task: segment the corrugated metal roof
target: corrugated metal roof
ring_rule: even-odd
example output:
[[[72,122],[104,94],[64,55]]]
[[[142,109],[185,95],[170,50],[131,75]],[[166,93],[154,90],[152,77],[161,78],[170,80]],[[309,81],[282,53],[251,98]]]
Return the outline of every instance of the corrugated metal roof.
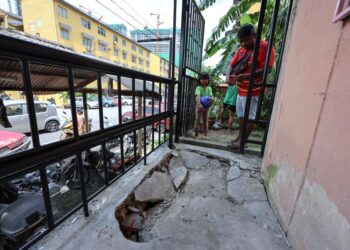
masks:
[[[61,66],[36,63],[30,63],[31,81],[33,92],[36,94],[43,94],[56,93],[62,91],[68,91],[68,74],[67,69]],[[10,58],[0,57],[0,90],[14,90],[23,91],[24,87],[20,63],[20,61],[15,59]],[[61,45],[39,37],[33,36],[23,32],[6,29],[0,27],[0,35],[2,35],[40,45],[90,58],[97,61],[101,61],[100,59],[94,58],[88,55],[77,53],[71,49]],[[84,70],[73,70],[74,78],[74,84],[76,91],[81,91],[98,78],[96,72]],[[132,78],[122,77],[121,82],[127,89],[132,90]],[[135,90],[139,92],[143,90],[143,81],[136,79]],[[152,93],[152,87],[151,82],[147,81],[146,86],[147,92]],[[110,75],[107,76],[116,81],[117,81],[117,77]],[[155,93],[159,92],[159,89],[155,88]],[[164,93],[163,88],[161,93]]]

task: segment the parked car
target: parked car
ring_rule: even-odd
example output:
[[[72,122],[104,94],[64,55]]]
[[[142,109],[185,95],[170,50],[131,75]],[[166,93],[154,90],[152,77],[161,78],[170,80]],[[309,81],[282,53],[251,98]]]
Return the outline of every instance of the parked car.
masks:
[[[122,96],[121,99],[121,104],[124,105],[132,105],[132,97],[126,96]],[[116,98],[118,97],[116,96],[115,96]]]
[[[131,111],[127,111],[122,114],[122,120],[123,122],[127,122],[133,120],[132,117],[133,119],[133,112]],[[146,106],[146,117],[151,116],[152,114],[152,106]],[[155,105],[154,110],[154,114],[158,114],[159,112],[159,107],[156,107]],[[135,118],[138,119],[139,119],[139,116],[137,111],[136,109]]]
[[[22,100],[5,100],[4,104],[6,107],[9,122],[13,126],[10,128],[6,128],[7,131],[11,131],[23,133],[31,133],[30,125],[29,116],[27,112],[27,105],[26,101]],[[45,130],[48,132],[54,132],[58,130],[60,126],[60,118],[57,113],[56,106],[51,103],[47,101],[35,101],[34,106],[36,114],[38,130]]]
[[[92,97],[94,98],[90,98],[87,100],[87,104],[88,108],[98,108],[99,106],[98,98],[96,97]],[[112,98],[108,98],[104,96],[102,96],[102,106],[107,107],[114,107],[115,105]]]
[[[3,157],[19,152],[24,151],[29,148],[31,141],[31,139],[24,134],[15,132],[0,130],[0,158]]]

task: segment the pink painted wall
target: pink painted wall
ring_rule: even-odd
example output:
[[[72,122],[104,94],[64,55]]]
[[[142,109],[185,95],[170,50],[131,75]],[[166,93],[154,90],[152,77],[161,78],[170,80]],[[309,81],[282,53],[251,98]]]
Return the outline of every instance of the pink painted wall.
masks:
[[[292,22],[276,99],[269,136],[264,158],[264,173],[268,175],[271,164],[277,165],[277,174],[269,183],[268,189],[270,198],[276,211],[280,216],[283,226],[296,249],[350,249],[350,114],[350,20],[333,24],[331,20],[335,9],[336,1],[324,0],[298,0],[295,5],[295,16]]]

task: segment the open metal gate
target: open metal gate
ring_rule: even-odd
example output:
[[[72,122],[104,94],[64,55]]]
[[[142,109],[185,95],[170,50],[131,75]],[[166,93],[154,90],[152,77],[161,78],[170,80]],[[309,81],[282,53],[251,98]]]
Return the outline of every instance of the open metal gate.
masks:
[[[198,83],[198,76],[201,70],[203,44],[205,21],[195,1],[193,0],[182,0],[182,21],[181,25],[180,72],[178,90],[178,100],[176,122],[176,134],[175,141],[179,142],[179,136],[183,135],[193,128],[195,117],[195,99],[194,95],[195,89]]]
[[[275,0],[273,12],[271,20],[271,32],[269,37],[267,55],[266,57],[262,80],[261,82],[254,82],[257,66],[259,47],[261,39],[268,0],[261,0],[261,5],[257,30],[256,35],[256,43],[253,54],[253,58],[249,82],[247,98],[242,131],[242,137],[240,147],[240,152],[244,154],[247,143],[261,145],[260,155],[263,156],[265,148],[274,102],[282,61],[285,43],[288,31],[289,22],[293,5],[293,0],[289,0],[287,3],[287,14],[284,21],[284,26],[283,37],[278,49],[279,55],[276,61],[276,71],[273,80],[269,83],[268,81],[269,67],[268,67],[270,59],[272,48],[276,34],[276,26],[278,21],[279,11],[283,0]],[[264,135],[262,141],[258,140],[253,140],[248,138],[248,124],[254,124],[263,127],[264,131]],[[261,87],[256,115],[255,119],[249,119],[249,112],[251,105],[252,94],[253,88]],[[267,117],[268,118],[262,119],[262,109],[264,98],[264,93],[269,89],[271,89],[271,96],[269,101]]]

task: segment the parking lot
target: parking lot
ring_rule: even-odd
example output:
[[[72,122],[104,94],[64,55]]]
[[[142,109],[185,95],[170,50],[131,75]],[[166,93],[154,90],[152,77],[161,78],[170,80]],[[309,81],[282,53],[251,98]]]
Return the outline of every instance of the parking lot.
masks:
[[[61,129],[56,132],[51,132],[51,133],[43,131],[41,131],[39,135],[40,141],[42,145],[51,143],[59,140],[62,132],[62,130]],[[108,120],[110,123],[115,125],[119,123],[118,116],[119,116],[118,107],[103,107],[103,115],[108,118]],[[89,119],[92,119],[92,131],[100,130],[99,129],[99,110],[97,109],[89,109],[88,111],[88,115]],[[57,108],[57,112],[61,119],[61,120],[60,124],[63,124],[64,120],[64,116],[63,111],[65,111],[70,117],[71,115],[70,111],[72,110],[68,109]],[[129,111],[132,111],[132,106],[127,106],[123,105],[122,108],[122,113]]]

